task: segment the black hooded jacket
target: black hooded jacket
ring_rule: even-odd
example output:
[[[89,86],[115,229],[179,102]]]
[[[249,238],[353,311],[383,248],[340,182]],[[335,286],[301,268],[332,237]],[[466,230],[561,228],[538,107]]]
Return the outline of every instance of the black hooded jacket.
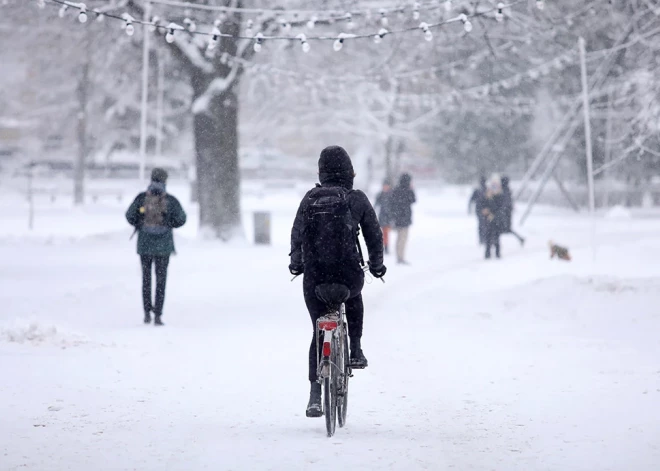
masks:
[[[349,207],[355,228],[360,227],[366,243],[370,264],[375,267],[383,265],[383,243],[382,232],[375,211],[366,195],[361,190],[353,190],[353,170],[347,154],[345,158],[349,162],[341,168],[332,168],[332,165],[325,165],[322,153],[322,158],[319,163],[319,169],[320,187],[342,187],[350,191],[347,196]],[[305,220],[305,215],[310,202],[308,192],[301,202],[294,221],[291,236],[291,264],[295,266],[304,266],[307,274],[311,268],[323,261],[307,259],[303,251],[303,235]]]
[[[400,228],[404,228],[412,225],[412,204],[416,202],[416,197],[411,185],[411,177],[407,174],[403,174],[400,179],[399,185],[393,190],[390,198],[391,212],[395,227]]]

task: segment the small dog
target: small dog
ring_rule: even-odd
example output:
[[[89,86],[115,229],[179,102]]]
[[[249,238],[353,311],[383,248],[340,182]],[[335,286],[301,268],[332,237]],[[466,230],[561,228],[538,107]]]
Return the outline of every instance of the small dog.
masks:
[[[563,247],[556,244],[552,241],[549,241],[550,253],[550,258],[552,259],[556,256],[558,259],[566,261],[571,261],[571,257],[569,251],[567,247]]]

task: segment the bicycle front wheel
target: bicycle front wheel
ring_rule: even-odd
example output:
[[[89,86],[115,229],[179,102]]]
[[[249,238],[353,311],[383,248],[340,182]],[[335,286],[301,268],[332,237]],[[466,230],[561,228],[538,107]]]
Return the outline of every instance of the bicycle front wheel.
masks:
[[[349,361],[348,338],[345,331],[344,331],[341,342],[340,360],[338,364],[341,369],[341,372],[337,380],[339,392],[337,400],[337,409],[338,421],[340,428],[345,425],[347,416],[348,398],[348,385],[351,372],[349,365]]]
[[[333,339],[331,346],[332,348],[330,358],[330,366],[328,369],[328,374],[324,380],[324,409],[327,433],[327,437],[332,437],[335,432],[337,416],[337,377],[338,375],[335,367],[338,355],[337,342]]]

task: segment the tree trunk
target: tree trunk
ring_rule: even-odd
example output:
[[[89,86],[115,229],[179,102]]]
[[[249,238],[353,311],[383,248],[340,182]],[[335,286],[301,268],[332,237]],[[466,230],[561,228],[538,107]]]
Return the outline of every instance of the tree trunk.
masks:
[[[197,188],[200,213],[200,227],[209,229],[214,236],[225,240],[241,234],[240,199],[240,178],[238,160],[238,98],[232,87],[231,89],[213,98],[208,108],[208,112],[199,113],[194,116],[194,129],[198,183]],[[200,80],[194,80],[195,99],[205,91],[212,77]]]

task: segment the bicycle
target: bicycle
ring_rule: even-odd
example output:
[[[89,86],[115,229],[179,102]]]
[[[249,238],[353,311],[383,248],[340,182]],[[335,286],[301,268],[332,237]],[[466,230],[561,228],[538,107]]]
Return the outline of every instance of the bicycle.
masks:
[[[345,304],[350,296],[350,288],[340,284],[321,284],[316,287],[315,292],[318,298],[328,306],[328,313],[317,320],[316,325],[316,346],[318,354],[317,370],[318,382],[322,385],[323,405],[327,434],[331,438],[335,432],[337,421],[340,428],[345,425],[347,416],[349,378],[353,376],[349,360],[349,352]]]

